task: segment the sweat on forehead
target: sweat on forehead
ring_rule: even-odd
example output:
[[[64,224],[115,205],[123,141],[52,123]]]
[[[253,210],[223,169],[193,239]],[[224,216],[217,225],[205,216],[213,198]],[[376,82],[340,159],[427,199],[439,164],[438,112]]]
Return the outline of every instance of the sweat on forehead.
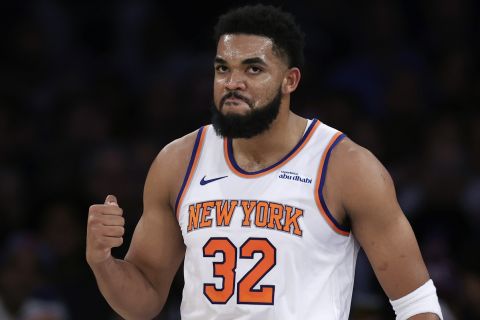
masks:
[[[270,53],[276,56],[286,64],[288,64],[288,60],[286,55],[278,51],[273,43],[272,39],[263,36],[240,34],[225,34],[219,40],[217,50],[217,54],[223,57],[228,58],[237,57],[239,53],[246,58],[250,59],[255,58],[265,59]]]

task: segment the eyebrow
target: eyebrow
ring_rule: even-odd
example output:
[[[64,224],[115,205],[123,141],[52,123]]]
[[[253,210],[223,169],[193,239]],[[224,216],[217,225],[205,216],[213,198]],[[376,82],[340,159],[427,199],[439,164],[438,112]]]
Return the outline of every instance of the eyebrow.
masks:
[[[266,66],[266,64],[264,60],[258,57],[253,57],[255,58],[248,58],[242,61],[241,63],[244,65],[258,64]],[[227,61],[221,58],[217,57],[214,59],[214,63],[219,64],[227,64]]]

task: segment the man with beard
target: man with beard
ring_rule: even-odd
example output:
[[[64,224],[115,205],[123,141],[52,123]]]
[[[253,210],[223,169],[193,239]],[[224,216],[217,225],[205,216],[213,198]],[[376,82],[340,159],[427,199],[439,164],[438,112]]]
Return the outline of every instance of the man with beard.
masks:
[[[315,119],[305,119],[290,111],[290,96],[299,84],[303,59],[303,35],[291,15],[269,6],[258,5],[239,8],[221,16],[216,27],[217,52],[215,59],[213,123],[169,144],[157,156],[146,179],[143,214],[137,226],[128,252],[123,260],[111,257],[111,248],[122,244],[124,219],[116,198],[110,194],[103,205],[94,205],[90,208],[87,235],[87,260],[95,274],[100,290],[114,310],[127,319],[151,319],[163,308],[174,274],[183,260],[185,281],[181,311],[183,319],[348,319],[358,245],[363,247],[383,288],[390,299],[399,319],[440,319],[441,313],[434,286],[429,277],[412,230],[397,202],[392,181],[388,173],[372,154],[347,138],[340,132]]]

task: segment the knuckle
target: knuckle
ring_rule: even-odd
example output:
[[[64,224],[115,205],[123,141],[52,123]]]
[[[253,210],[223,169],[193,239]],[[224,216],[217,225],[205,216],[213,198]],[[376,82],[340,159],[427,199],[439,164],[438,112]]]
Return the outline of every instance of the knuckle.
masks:
[[[96,227],[93,228],[92,231],[93,236],[97,238],[97,239],[103,239],[104,233],[105,233],[104,228],[96,226]],[[99,240],[101,241],[103,240]]]
[[[89,207],[89,211],[90,213],[94,213],[98,211],[99,207],[99,205],[98,204],[94,204]]]
[[[117,232],[116,232],[118,236],[123,236],[125,231],[124,228],[125,227],[119,226],[117,228]]]
[[[88,226],[92,229],[96,229],[95,225],[96,226],[101,223],[101,220],[98,215],[90,215],[88,218]]]
[[[88,224],[90,225],[94,224],[97,220],[96,216],[92,214],[91,213],[88,217]]]
[[[112,230],[112,234],[115,236],[122,236],[123,234],[123,228],[121,226],[117,226]]]
[[[118,225],[123,227],[125,224],[125,219],[122,217],[118,217],[118,220],[117,218],[116,222]]]
[[[99,209],[100,208],[97,208],[89,210],[89,218],[98,217],[100,214],[101,216],[101,213]]]

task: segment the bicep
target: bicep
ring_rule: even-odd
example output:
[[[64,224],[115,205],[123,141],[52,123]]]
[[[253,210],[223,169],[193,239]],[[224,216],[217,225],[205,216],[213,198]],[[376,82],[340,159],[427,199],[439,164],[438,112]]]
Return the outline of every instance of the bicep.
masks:
[[[163,287],[165,283],[169,286],[183,258],[185,249],[184,248],[180,231],[178,225],[174,219],[167,218],[169,215],[173,217],[173,213],[158,214],[158,211],[149,213],[145,210],[143,215],[140,219],[135,230],[130,247],[125,258],[125,260],[135,264],[156,288]],[[163,215],[164,219],[159,218]]]
[[[156,289],[162,289],[169,288],[174,277],[183,259],[185,250],[180,228],[169,202],[170,187],[168,162],[162,160],[162,155],[159,156],[152,165],[146,180],[144,191],[144,211],[135,229],[129,249],[124,259],[136,265]]]
[[[367,153],[359,157],[353,169],[357,172],[347,185],[345,199],[346,208],[351,221],[353,233],[364,250],[381,285],[390,299],[394,300],[407,294],[425,283],[429,277],[424,263],[413,231],[407,219],[403,213],[397,201],[393,184],[390,176],[386,170],[373,155]]]

